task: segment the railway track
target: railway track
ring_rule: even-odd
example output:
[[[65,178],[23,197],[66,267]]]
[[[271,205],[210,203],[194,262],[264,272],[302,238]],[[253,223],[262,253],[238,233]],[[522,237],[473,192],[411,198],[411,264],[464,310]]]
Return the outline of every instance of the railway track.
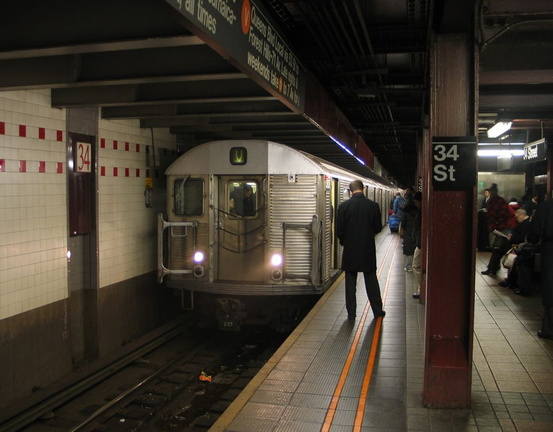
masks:
[[[207,430],[284,340],[286,335],[273,333],[266,329],[246,329],[239,333],[225,333],[211,329],[199,329],[184,320],[167,325],[147,340],[137,344],[136,348],[94,370],[82,373],[82,378],[53,390],[40,400],[28,402],[28,406],[1,419],[0,430],[8,432],[107,431],[156,431],[173,430],[186,431]]]

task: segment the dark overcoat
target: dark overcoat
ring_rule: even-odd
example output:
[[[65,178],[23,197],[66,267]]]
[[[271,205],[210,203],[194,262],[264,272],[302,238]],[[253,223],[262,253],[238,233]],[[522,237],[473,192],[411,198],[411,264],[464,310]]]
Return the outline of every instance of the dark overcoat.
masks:
[[[532,219],[531,226],[531,231],[538,235],[541,242],[541,276],[543,303],[545,307],[553,307],[553,217],[553,199],[549,199],[539,204]]]
[[[409,201],[404,208],[402,217],[401,221],[401,225],[403,233],[403,254],[408,256],[413,255],[416,246],[415,231],[415,219],[419,211],[418,207],[414,203],[413,201]]]
[[[340,244],[344,246],[342,261],[342,269],[346,271],[357,272],[376,272],[376,250],[374,236],[382,230],[382,225],[380,209],[377,203],[365,197],[362,192],[352,194],[351,198],[339,205],[337,215],[337,234]]]

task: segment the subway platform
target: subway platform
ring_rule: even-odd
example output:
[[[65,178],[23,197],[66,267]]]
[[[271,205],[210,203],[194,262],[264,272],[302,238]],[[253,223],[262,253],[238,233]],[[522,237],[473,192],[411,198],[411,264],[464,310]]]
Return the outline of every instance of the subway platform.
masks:
[[[480,270],[485,269],[490,253],[477,252],[474,338],[472,380],[472,405],[470,409],[428,409],[422,406],[424,355],[424,305],[412,297],[413,274],[405,271],[400,236],[384,231],[377,236],[378,276],[387,314],[385,318],[374,319],[367,301],[361,273],[357,288],[358,315],[355,321],[348,321],[345,307],[343,278],[339,279],[238,397],[219,418],[209,431],[248,432],[334,432],[369,431],[496,432],[553,432],[553,341],[536,337],[542,314],[541,296],[539,292],[529,297],[518,296],[497,284],[507,275],[504,270],[495,277],[481,275]]]

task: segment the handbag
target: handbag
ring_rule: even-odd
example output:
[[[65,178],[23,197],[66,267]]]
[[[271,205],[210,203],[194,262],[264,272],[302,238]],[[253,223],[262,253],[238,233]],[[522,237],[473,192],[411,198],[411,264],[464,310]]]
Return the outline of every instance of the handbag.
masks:
[[[501,259],[501,262],[504,268],[509,269],[509,270],[513,268],[517,255],[515,251],[515,248],[511,248],[505,253]]]

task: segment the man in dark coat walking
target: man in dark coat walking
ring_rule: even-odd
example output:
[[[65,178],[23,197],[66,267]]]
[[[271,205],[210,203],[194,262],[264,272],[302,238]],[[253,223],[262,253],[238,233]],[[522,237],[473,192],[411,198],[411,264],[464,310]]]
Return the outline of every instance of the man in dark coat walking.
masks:
[[[342,268],[345,272],[346,307],[349,321],[356,318],[356,289],[358,272],[364,272],[365,286],[374,316],[379,317],[384,315],[380,289],[376,273],[377,266],[376,261],[376,248],[374,238],[382,229],[380,208],[377,203],[365,197],[363,193],[364,187],[362,181],[355,180],[350,183],[349,187],[352,194],[350,199],[340,204],[337,213],[337,235],[341,244],[344,248],[342,258]]]
[[[532,233],[537,235],[541,241],[540,251],[541,253],[541,277],[544,312],[541,328],[538,332],[538,336],[544,338],[553,339],[553,266],[550,264],[553,263],[553,199],[549,199],[539,204],[532,219],[531,226]]]

